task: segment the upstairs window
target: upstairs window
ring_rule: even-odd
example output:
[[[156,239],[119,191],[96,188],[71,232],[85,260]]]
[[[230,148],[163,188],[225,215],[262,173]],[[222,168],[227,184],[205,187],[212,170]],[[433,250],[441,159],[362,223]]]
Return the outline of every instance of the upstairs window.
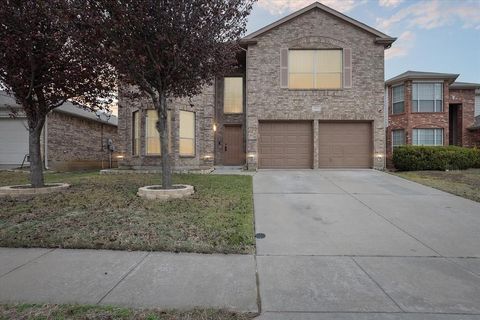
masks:
[[[443,112],[443,88],[442,83],[412,83],[412,112]]]
[[[289,89],[338,89],[342,88],[342,50],[334,49],[336,50],[289,50],[288,65]]]
[[[239,77],[224,77],[224,113],[229,114],[239,114],[243,113],[243,78]]]
[[[392,88],[392,114],[397,114],[404,113],[405,109],[404,108],[404,87],[403,85],[399,85]]]
[[[435,128],[433,129],[413,129],[412,143],[413,145],[434,146],[442,146],[443,144],[443,129],[439,128]]]

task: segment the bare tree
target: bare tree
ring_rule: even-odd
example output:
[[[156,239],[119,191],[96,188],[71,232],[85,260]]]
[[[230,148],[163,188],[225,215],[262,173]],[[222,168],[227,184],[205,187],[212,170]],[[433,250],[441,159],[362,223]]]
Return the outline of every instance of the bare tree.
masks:
[[[124,82],[139,88],[140,92],[150,97],[158,115],[157,129],[160,137],[162,160],[162,188],[171,188],[172,182],[169,148],[167,113],[167,98],[190,97],[197,94],[218,75],[224,74],[236,64],[235,56],[239,49],[238,40],[246,29],[246,21],[255,0],[90,0],[86,12],[92,14],[90,22],[96,24],[105,42],[106,54]]]
[[[68,100],[92,108],[102,107],[102,103],[107,102],[115,85],[115,74],[105,61],[101,46],[87,46],[84,40],[99,35],[92,29],[80,29],[81,24],[79,18],[84,9],[81,1],[67,0],[1,0],[0,5],[0,83],[22,108],[27,118],[29,135],[30,179],[32,187],[44,187],[43,164],[41,156],[40,138],[47,114]]]

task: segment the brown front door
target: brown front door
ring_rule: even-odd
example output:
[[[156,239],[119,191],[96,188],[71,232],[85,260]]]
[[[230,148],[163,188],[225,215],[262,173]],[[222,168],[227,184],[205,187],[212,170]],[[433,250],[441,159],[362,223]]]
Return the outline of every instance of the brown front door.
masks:
[[[245,154],[243,150],[243,131],[241,126],[224,126],[223,149],[223,165],[243,165],[245,162]]]
[[[259,125],[259,168],[284,169],[295,169],[312,168],[313,160],[313,130],[311,121],[276,121],[272,122],[261,122]]]
[[[319,143],[319,168],[371,168],[373,159],[372,144],[372,127],[370,122],[320,122],[319,127],[318,139]]]

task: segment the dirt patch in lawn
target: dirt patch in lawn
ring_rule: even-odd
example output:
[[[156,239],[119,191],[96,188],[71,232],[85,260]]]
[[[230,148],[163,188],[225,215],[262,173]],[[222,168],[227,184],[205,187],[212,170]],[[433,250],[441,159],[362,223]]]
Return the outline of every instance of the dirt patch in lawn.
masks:
[[[457,195],[469,199],[480,202],[480,169],[468,169],[470,170],[454,171],[423,171],[401,172],[395,173],[396,175],[431,187]]]
[[[252,253],[254,246],[253,219],[252,178],[248,176],[223,176],[187,174],[174,176],[174,183],[194,185],[197,192],[189,198],[160,202],[139,198],[136,194],[138,187],[162,183],[157,175],[101,175],[96,172],[47,174],[45,180],[49,183],[60,181],[73,185],[67,191],[58,194],[0,198],[0,246],[11,247],[47,247],[169,251],[213,253]],[[6,185],[26,183],[29,175],[13,172],[0,172],[0,185]]]
[[[154,309],[133,309],[117,307],[105,306],[71,305],[43,305],[22,304],[18,305],[0,305],[0,320],[15,319],[70,319],[74,320],[97,319],[140,320],[239,320],[243,320],[252,319],[254,315],[237,313],[219,310],[211,310],[197,309],[190,311],[165,311]]]

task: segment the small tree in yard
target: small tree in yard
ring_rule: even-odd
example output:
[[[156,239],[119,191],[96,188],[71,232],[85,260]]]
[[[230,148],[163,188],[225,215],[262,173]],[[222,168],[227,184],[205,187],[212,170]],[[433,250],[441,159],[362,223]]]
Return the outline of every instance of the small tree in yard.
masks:
[[[215,76],[225,73],[236,63],[235,56],[239,49],[238,39],[246,31],[246,20],[252,8],[254,0],[91,0],[87,13],[97,12],[97,16],[92,16],[92,23],[101,22],[98,28],[106,42],[105,47],[109,48],[107,55],[123,81],[138,88],[140,92],[149,97],[158,114],[157,130],[159,131],[162,159],[162,187],[167,189],[172,187],[172,179],[169,150],[167,111],[167,98],[190,97],[200,93],[203,87],[211,82]]]
[[[83,11],[81,1],[67,0],[1,0],[0,5],[0,86],[15,98],[16,102],[21,105],[27,118],[29,135],[30,177],[31,187],[44,187],[43,162],[41,158],[40,137],[48,113],[70,99],[93,108],[101,107],[99,98],[108,97],[115,85],[114,73],[102,59],[101,48],[87,47],[81,40],[95,35],[77,29],[79,13]]]

